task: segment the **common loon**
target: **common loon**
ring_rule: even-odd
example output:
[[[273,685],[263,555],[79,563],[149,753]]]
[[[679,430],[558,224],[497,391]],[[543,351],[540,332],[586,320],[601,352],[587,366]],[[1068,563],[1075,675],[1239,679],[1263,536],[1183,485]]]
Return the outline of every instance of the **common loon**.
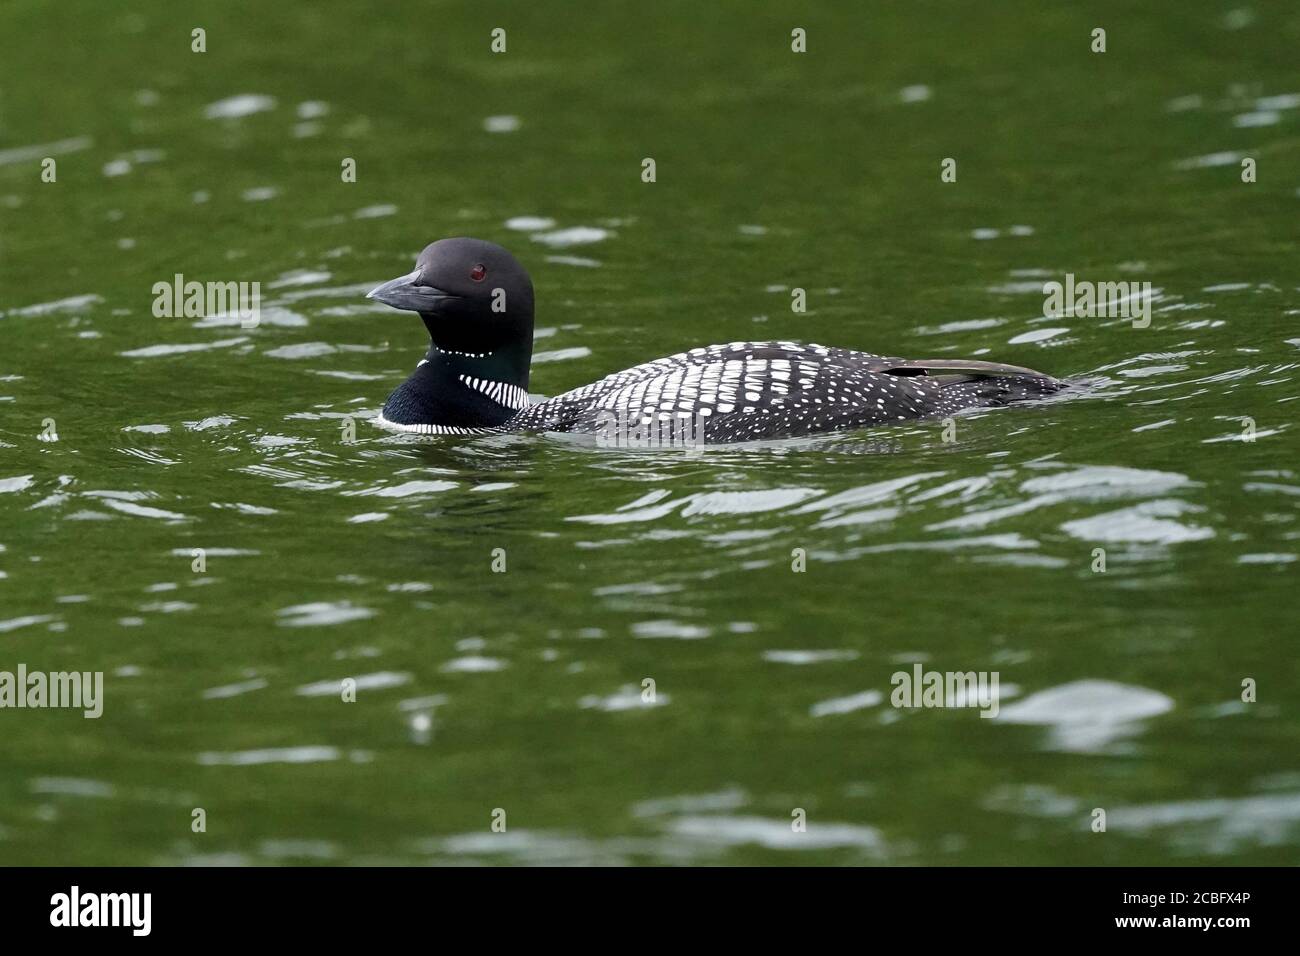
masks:
[[[473,238],[448,238],[431,243],[419,254],[414,271],[376,287],[367,295],[396,308],[418,312],[430,335],[431,347],[412,375],[390,395],[376,423],[398,430],[426,434],[467,434],[552,431],[597,434],[613,425],[625,428],[687,420],[698,425],[705,444],[794,437],[950,414],[969,407],[998,406],[1051,394],[1064,387],[1060,381],[1032,369],[986,362],[939,359],[911,360],[788,341],[741,342],[701,347],[639,365],[530,406],[528,392],[533,339],[534,293],[528,273],[505,248]]]

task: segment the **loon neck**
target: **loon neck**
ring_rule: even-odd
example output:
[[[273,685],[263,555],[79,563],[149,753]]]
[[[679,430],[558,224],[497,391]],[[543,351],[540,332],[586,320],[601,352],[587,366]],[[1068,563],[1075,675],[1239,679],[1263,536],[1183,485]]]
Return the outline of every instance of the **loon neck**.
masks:
[[[500,347],[488,352],[469,352],[432,343],[428,352],[411,375],[388,397],[382,416],[390,423],[432,433],[469,431],[500,426],[526,404],[531,356],[531,341],[523,344]]]

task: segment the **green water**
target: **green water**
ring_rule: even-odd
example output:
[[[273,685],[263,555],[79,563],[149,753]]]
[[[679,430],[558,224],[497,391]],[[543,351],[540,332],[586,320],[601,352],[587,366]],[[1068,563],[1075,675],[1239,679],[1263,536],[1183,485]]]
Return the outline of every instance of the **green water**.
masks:
[[[1296,863],[1300,846],[1300,671],[1296,668],[1297,410],[1300,15],[1291,3],[1042,4],[507,3],[115,4],[8,0],[0,20],[0,669],[104,671],[103,717],[67,710],[0,709],[0,863]],[[1066,399],[957,419],[954,442],[937,422],[787,446],[633,454],[545,436],[410,440],[367,423],[426,348],[418,321],[363,299],[367,288],[407,270],[423,244],[453,234],[505,243],[531,270],[539,297],[534,393],[553,394],[674,350],[737,339],[793,339],[915,357],[981,357],[1031,366],[1081,383]],[[195,280],[262,282],[262,324],[154,316],[152,285],[178,273]],[[1116,318],[1044,318],[1042,284],[1065,277],[1152,283],[1151,327]],[[892,707],[891,676],[924,669],[998,672],[1001,709]],[[806,29],[808,53],[790,52],[792,28]],[[507,28],[507,53],[488,50],[496,26]],[[1107,28],[1107,52],[1089,51],[1095,26]],[[193,27],[206,28],[207,53],[190,51]],[[807,290],[808,312],[791,312],[793,287]],[[943,158],[957,159],[957,182],[940,181]],[[1242,183],[1241,158],[1256,160],[1257,182]]]

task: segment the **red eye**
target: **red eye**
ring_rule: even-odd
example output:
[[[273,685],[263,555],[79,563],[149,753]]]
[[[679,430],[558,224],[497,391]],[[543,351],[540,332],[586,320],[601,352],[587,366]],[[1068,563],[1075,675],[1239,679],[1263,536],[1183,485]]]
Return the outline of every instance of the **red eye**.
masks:
[[[472,280],[478,282],[483,280],[486,275],[486,267],[482,264],[475,264],[470,271],[470,276]]]

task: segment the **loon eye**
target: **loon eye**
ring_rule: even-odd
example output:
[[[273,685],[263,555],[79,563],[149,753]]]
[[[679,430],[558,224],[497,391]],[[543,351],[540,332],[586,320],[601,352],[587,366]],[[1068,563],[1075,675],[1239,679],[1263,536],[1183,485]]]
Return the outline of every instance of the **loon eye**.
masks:
[[[470,276],[473,281],[478,282],[484,279],[486,275],[486,269],[484,265],[480,263],[473,266],[470,271]]]

